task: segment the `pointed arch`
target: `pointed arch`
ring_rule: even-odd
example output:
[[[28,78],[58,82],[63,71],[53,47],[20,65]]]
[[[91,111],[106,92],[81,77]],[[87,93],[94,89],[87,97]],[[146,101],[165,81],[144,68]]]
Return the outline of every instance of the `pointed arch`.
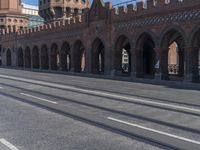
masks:
[[[18,48],[17,53],[17,66],[21,68],[25,67],[24,66],[24,55],[23,50],[20,46],[20,48]]]
[[[185,66],[184,67],[185,51],[185,43],[186,45],[185,35],[181,29],[172,28],[168,28],[170,29],[166,30],[161,38],[161,40],[160,47],[163,49],[162,54],[162,62],[165,62],[161,65],[163,66],[163,71],[166,79],[177,80],[183,80],[184,74],[185,70],[184,72]]]
[[[26,47],[25,50],[25,68],[31,68],[31,52],[30,47]]]
[[[131,45],[129,39],[124,35],[120,35],[117,39],[115,43],[114,54],[114,59],[115,69],[117,73],[118,74],[130,74],[131,70]]]
[[[61,57],[61,61],[60,64],[61,62],[60,66],[61,64],[61,69],[64,71],[70,71],[71,67],[71,57],[70,48],[70,44],[68,42],[64,42],[62,45],[61,50],[61,55],[60,53]]]
[[[82,41],[81,40],[77,40],[74,44],[73,48],[74,52],[73,61],[74,59],[74,71],[77,72],[84,72],[85,70],[85,48]]]
[[[49,56],[48,49],[47,45],[42,45],[40,54],[41,64],[41,69],[48,69],[49,67]]]
[[[105,57],[105,47],[101,39],[97,38],[93,41],[92,46],[92,52],[91,50],[92,56],[91,54],[92,58],[92,73],[99,74],[100,74],[104,73]]]
[[[40,65],[39,62],[40,57],[39,59],[39,50],[37,46],[34,46],[32,52],[32,56],[33,68],[38,69],[39,69]]]
[[[9,49],[7,49],[6,54],[6,64],[7,66],[11,66],[12,64],[12,57],[11,50]]]
[[[137,57],[136,64],[136,68],[137,76],[139,77],[150,78],[154,78],[155,74],[156,55],[155,48],[156,44],[155,41],[152,36],[148,33],[145,32],[141,34],[136,41],[136,59]]]

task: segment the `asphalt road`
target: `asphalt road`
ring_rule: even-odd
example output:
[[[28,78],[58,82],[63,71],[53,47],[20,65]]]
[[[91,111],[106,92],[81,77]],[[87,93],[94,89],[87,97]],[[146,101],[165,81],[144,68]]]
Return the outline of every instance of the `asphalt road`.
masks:
[[[6,69],[0,69],[0,150],[8,149],[15,150],[132,150],[181,149],[196,150],[200,149],[200,96],[199,85],[196,85],[192,88],[179,83],[160,84],[156,85],[145,83],[120,81],[56,74],[51,74],[27,71]]]

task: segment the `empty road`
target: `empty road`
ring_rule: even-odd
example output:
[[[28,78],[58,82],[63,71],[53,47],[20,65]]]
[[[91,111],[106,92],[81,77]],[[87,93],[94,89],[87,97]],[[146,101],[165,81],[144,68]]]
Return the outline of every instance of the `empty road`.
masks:
[[[148,150],[171,149],[200,150],[200,85],[189,85],[182,83],[177,83],[149,84],[152,82],[145,83],[120,81],[58,74],[8,69],[0,68],[0,149],[3,150]]]

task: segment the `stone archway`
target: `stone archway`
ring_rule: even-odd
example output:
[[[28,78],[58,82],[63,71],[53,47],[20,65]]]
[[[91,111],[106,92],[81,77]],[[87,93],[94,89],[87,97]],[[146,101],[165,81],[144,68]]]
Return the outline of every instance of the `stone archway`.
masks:
[[[31,68],[31,51],[29,47],[26,47],[25,52],[25,68]]]
[[[59,50],[57,44],[53,44],[51,47],[51,54],[50,52],[51,62],[50,63],[52,71],[53,70],[58,70],[60,65]]]
[[[136,56],[137,61],[136,66],[136,72],[138,77],[150,78],[154,78],[155,74],[156,55],[155,48],[155,43],[151,35],[147,33],[143,33],[139,38],[137,41],[136,48],[137,49]]]
[[[61,50],[61,60],[60,64],[61,62],[60,66],[61,64],[61,69],[64,71],[70,71],[71,67],[71,59],[70,50],[70,46],[68,42],[64,42],[66,43],[63,43]]]
[[[7,66],[11,66],[12,64],[12,59],[11,50],[9,48],[6,52],[6,64]]]
[[[103,42],[98,38],[94,40],[92,44],[92,73],[96,74],[100,74],[104,73],[105,59],[105,48]]]
[[[79,40],[75,42],[74,47],[74,57],[73,55],[74,61],[74,71],[77,72],[84,72],[85,70],[85,49],[83,43]]]
[[[120,74],[120,75],[123,74],[130,74],[131,70],[131,46],[129,41],[127,37],[123,35],[121,36],[117,39],[117,40],[115,44],[114,55],[115,58],[114,61],[116,73],[117,75]]]
[[[17,52],[17,63],[18,67],[23,68],[24,66],[24,58],[23,49],[21,48],[19,48]]]
[[[185,70],[183,69],[185,68],[184,63],[184,57],[185,49],[184,51],[185,44],[185,40],[182,34],[178,31],[174,29],[172,29],[167,32],[166,32],[161,40],[162,55],[162,74],[165,74],[165,78],[162,79],[179,80],[183,80]]]
[[[48,69],[49,67],[49,60],[48,49],[46,45],[43,45],[41,48],[40,58],[41,60],[41,69]]]
[[[35,46],[33,49],[32,54],[32,56],[33,68],[38,69],[39,69],[40,66],[39,61],[39,51],[38,47]]]

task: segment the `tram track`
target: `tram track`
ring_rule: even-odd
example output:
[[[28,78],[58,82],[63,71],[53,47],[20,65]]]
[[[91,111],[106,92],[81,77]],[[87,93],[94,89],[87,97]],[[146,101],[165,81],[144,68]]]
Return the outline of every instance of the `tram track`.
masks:
[[[131,138],[137,139],[146,143],[151,143],[152,145],[156,145],[165,149],[198,149],[200,141],[195,141],[195,137],[200,137],[200,129],[195,126],[187,126],[191,124],[184,125],[172,120],[164,120],[156,116],[150,116],[140,113],[135,113],[129,108],[128,110],[118,107],[114,107],[115,104],[131,105],[142,107],[154,110],[156,114],[165,112],[171,115],[174,114],[184,116],[193,117],[193,119],[200,117],[198,106],[182,105],[175,105],[173,108],[172,103],[160,103],[156,100],[154,101],[147,99],[138,99],[129,95],[116,93],[115,91],[109,92],[105,92],[105,90],[99,90],[87,88],[81,88],[74,85],[73,86],[69,85],[44,81],[39,81],[35,79],[31,79],[8,76],[7,78],[0,75],[0,88],[1,86],[0,95],[6,96],[16,100],[30,104],[54,112],[88,123]],[[69,98],[64,96],[65,92],[72,95],[77,93],[78,97],[69,96]],[[142,122],[150,124],[150,128],[142,125]],[[160,130],[153,129],[153,125],[160,126]],[[83,108],[89,109],[83,113]],[[56,96],[56,92],[61,93]],[[81,110],[77,109],[80,105]],[[162,131],[165,127],[167,130]],[[75,108],[70,108],[71,105]],[[152,133],[153,130],[156,133]],[[178,132],[184,132],[181,134]],[[48,91],[53,91],[52,93]],[[85,99],[87,97],[90,99]],[[147,131],[143,130],[147,129]]]
[[[65,102],[75,103],[76,104],[86,106],[92,108],[97,109],[101,111],[101,110],[113,113],[126,116],[137,119],[154,123],[168,127],[178,129],[180,129],[184,131],[191,132],[196,134],[200,134],[200,129],[195,129],[184,126],[179,125],[164,121],[158,120],[159,119],[150,118],[145,116],[134,114],[127,112],[126,112],[119,110],[107,107],[99,106],[86,101],[77,100],[64,98],[64,97],[57,96],[50,94],[49,94],[42,92],[30,90],[27,90],[27,89],[14,86],[10,86],[5,84],[4,85],[13,88],[18,89],[19,89],[24,92],[31,93],[34,95],[38,95],[38,94],[42,96],[49,97],[52,99],[57,100],[61,100]],[[0,93],[3,94],[1,91]],[[0,84],[2,84],[3,85],[1,82]],[[192,114],[187,114],[190,115]],[[199,115],[198,117],[200,117]]]

